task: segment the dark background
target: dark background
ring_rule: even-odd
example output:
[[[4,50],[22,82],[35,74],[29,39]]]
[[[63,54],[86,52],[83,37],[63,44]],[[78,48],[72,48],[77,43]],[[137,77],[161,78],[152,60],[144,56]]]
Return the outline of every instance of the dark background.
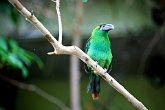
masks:
[[[165,103],[165,88],[164,84],[165,78],[165,36],[165,4],[164,0],[97,0],[90,0],[83,5],[84,9],[83,22],[80,26],[81,30],[81,41],[82,45],[80,48],[84,51],[85,42],[90,36],[92,29],[97,25],[101,23],[111,23],[115,25],[115,30],[110,32],[109,34],[111,42],[113,55],[113,69],[111,75],[120,83],[132,94],[138,99],[150,110],[161,110],[165,109],[164,101]],[[49,42],[28,22],[14,9],[8,1],[2,0],[0,3],[0,35],[6,39],[12,38],[16,40],[20,46],[27,50],[32,51],[40,57],[44,63],[44,69],[40,70],[34,63],[29,69],[29,74],[27,78],[23,78],[19,70],[14,73],[9,73],[1,68],[0,74],[27,83],[35,84],[47,92],[63,101],[66,105],[70,107],[70,86],[69,84],[70,56],[66,55],[49,56],[47,53],[54,50],[53,49]],[[20,89],[0,79],[0,108],[6,108],[6,110],[33,110],[37,109],[42,110],[58,110],[59,108],[55,105],[51,103],[32,92]],[[80,69],[81,76],[80,80],[81,96],[81,108],[84,110],[136,110],[133,106],[104,81],[101,82],[101,93],[99,101],[93,101],[90,95],[86,93],[86,88],[88,81],[88,77],[85,73],[83,67],[83,62],[81,62]],[[58,33],[58,23],[55,8],[55,4],[50,1],[30,0],[31,1],[21,0],[21,1],[29,10],[33,10],[35,15],[57,39]],[[74,1],[63,0],[61,3],[61,10],[63,26],[63,45],[72,45],[72,29],[74,22],[73,17],[75,9]]]

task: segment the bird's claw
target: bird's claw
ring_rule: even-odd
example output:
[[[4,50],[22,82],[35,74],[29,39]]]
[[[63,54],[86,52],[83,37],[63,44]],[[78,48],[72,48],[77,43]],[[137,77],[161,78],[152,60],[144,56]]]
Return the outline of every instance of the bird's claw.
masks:
[[[96,69],[98,65],[98,64],[97,60],[96,63]]]
[[[34,14],[34,11],[32,9],[31,11],[31,16],[35,15]]]
[[[107,69],[103,69],[105,70],[104,74],[108,73],[107,72]]]

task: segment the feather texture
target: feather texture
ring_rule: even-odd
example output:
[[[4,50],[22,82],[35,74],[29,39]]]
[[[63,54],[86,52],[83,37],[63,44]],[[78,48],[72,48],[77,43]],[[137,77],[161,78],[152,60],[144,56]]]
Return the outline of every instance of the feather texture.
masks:
[[[112,57],[111,46],[110,41],[108,35],[108,31],[110,30],[108,26],[110,26],[106,24],[102,24],[104,25],[97,26],[92,32],[92,33],[91,37],[88,40],[86,44],[85,53],[90,56],[93,60],[98,62],[99,65],[110,72],[112,68],[111,61],[112,63]],[[87,73],[90,73],[89,82],[88,89],[87,87],[87,92],[90,92],[92,94],[92,98],[94,99],[98,99],[99,98],[100,88],[100,76],[96,75],[89,65],[84,64],[86,65],[84,66]],[[109,29],[109,30],[102,30],[104,29]],[[105,26],[106,26],[106,28],[102,27]]]

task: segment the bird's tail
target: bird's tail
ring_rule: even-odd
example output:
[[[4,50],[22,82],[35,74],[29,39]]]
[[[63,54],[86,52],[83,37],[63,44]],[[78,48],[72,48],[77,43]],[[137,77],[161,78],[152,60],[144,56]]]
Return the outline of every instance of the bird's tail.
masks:
[[[100,77],[97,75],[93,73],[90,74],[90,79],[89,84],[87,90],[88,93],[89,91],[92,95],[93,100],[97,100],[99,98],[100,88]]]

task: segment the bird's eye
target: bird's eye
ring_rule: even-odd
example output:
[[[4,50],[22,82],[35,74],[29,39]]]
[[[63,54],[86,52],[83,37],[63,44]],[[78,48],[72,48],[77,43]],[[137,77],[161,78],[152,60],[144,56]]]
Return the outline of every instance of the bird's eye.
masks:
[[[105,26],[105,24],[101,24],[100,27],[101,28]]]

